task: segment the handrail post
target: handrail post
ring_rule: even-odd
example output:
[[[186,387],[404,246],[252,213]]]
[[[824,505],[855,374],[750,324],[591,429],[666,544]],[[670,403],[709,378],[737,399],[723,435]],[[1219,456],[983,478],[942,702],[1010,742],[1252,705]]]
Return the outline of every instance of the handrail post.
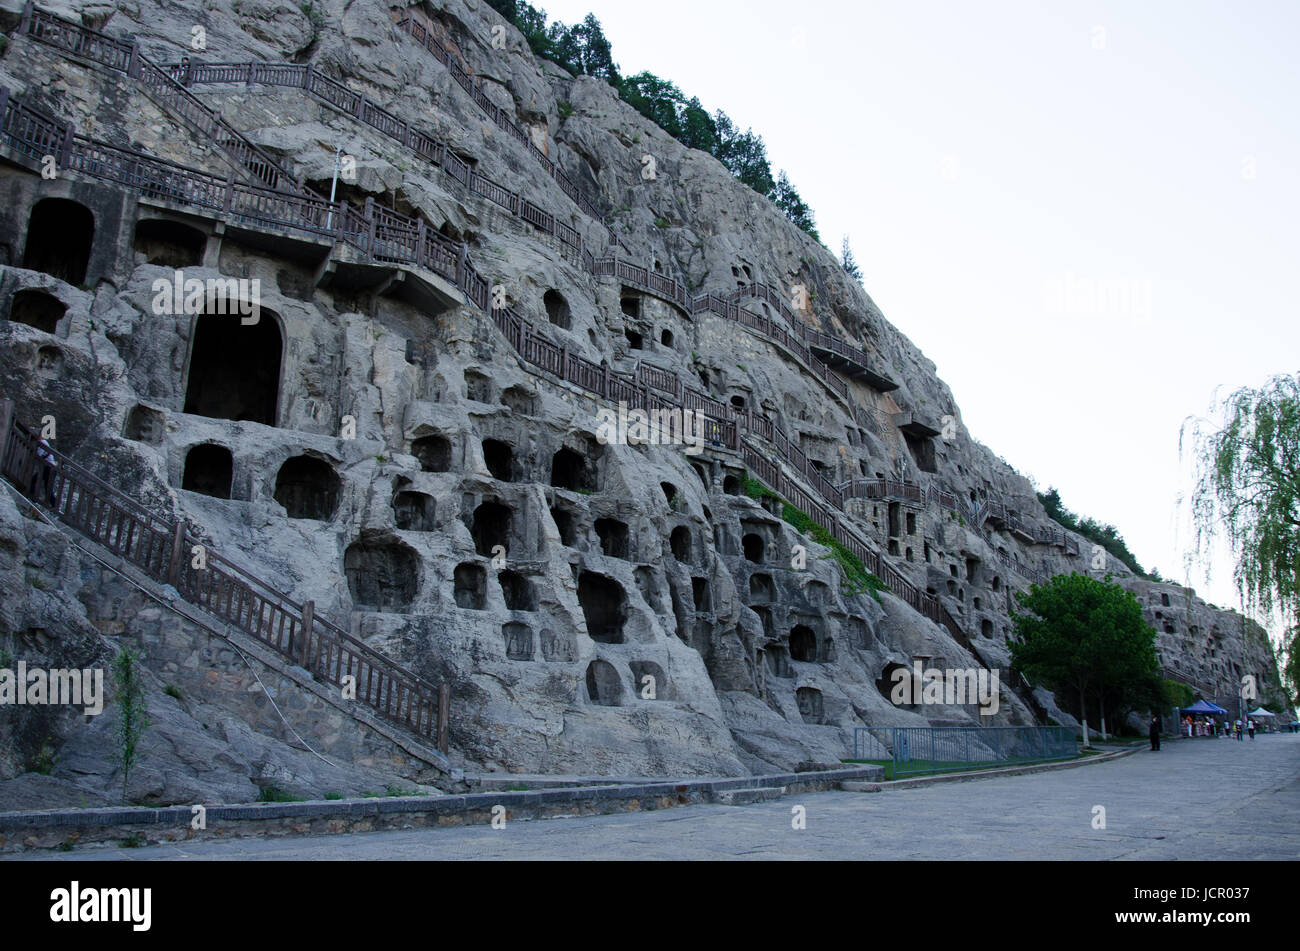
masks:
[[[65,127],[62,141],[59,148],[58,162],[60,166],[66,166],[73,147],[74,133],[73,125],[70,123]]]
[[[32,21],[34,6],[33,0],[26,0],[22,10],[19,31],[20,35],[29,33]]]
[[[134,79],[139,78],[141,70],[140,67],[140,51],[138,39],[133,39],[131,48],[128,59],[126,72],[129,77]]]
[[[436,743],[438,748],[445,756],[449,751],[449,713],[450,691],[448,686],[445,681],[439,683],[438,696]]]
[[[168,583],[179,592],[180,588],[180,577],[182,569],[186,531],[186,526],[184,520],[178,520],[174,528],[171,558],[168,571]]]
[[[374,201],[373,197],[367,197],[365,202],[364,211],[364,216],[368,224],[367,234],[368,234],[366,251],[372,258],[374,255],[374,247],[377,227],[374,212]]]
[[[310,661],[310,644],[314,620],[315,606],[314,601],[307,601],[302,608],[302,629],[298,645],[297,658],[300,666],[307,669]]]
[[[12,400],[5,398],[0,400],[0,473],[2,473],[7,462],[9,435],[12,427],[14,404]]]

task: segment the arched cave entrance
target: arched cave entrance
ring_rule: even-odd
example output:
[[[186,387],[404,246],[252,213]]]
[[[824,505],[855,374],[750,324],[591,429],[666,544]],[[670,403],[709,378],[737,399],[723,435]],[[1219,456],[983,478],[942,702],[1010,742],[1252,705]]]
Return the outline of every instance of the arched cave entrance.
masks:
[[[619,644],[624,642],[623,628],[626,612],[626,596],[621,586],[614,579],[584,571],[580,576],[578,596],[588,628],[588,632],[592,639],[602,643]]]
[[[340,479],[331,466],[322,460],[304,455],[287,460],[278,472],[274,499],[286,509],[289,518],[330,522],[336,512],[340,493]]]
[[[451,471],[451,444],[448,438],[436,434],[416,439],[412,444],[411,453],[419,461],[422,471],[429,473],[445,473]]]
[[[763,564],[766,545],[762,537],[757,534],[751,533],[745,535],[742,540],[743,553],[745,558],[752,563]]]
[[[594,704],[604,706],[621,706],[623,697],[623,688],[619,677],[614,667],[603,660],[595,660],[589,665],[586,676],[588,695]]]
[[[257,324],[244,325],[238,315],[200,315],[195,323],[184,412],[210,418],[252,422],[276,426],[282,353],[283,346],[277,318],[271,311],[262,307]]]
[[[463,563],[454,570],[454,600],[458,607],[466,610],[483,611],[486,607],[486,571],[482,566],[475,563]]]
[[[528,579],[516,572],[507,570],[499,573],[498,578],[506,605],[507,610],[522,612],[536,612],[536,599],[533,585]]]
[[[818,725],[824,723],[824,701],[821,691],[811,687],[799,687],[796,692],[796,701],[801,716],[806,723]]]
[[[602,550],[606,556],[626,560],[629,556],[629,525],[615,519],[604,518],[596,520],[594,526],[601,543]]]
[[[636,699],[660,701],[673,699],[673,691],[662,668],[656,663],[649,661],[635,661],[628,663],[633,675],[632,691]]]
[[[399,492],[394,499],[395,524],[398,530],[416,532],[433,532],[436,528],[436,503],[433,497],[423,493],[413,492]]]
[[[543,303],[550,323],[564,330],[572,330],[572,320],[570,308],[566,300],[558,291],[551,289],[544,294]]]
[[[512,509],[497,502],[485,502],[477,508],[474,514],[471,531],[478,554],[485,557],[495,557],[494,548],[501,547],[508,552],[512,517]]]
[[[679,526],[672,531],[670,538],[670,546],[674,557],[677,561],[687,564],[692,562],[692,540],[690,530],[684,526]]]
[[[233,455],[228,448],[214,444],[203,444],[193,447],[186,455],[181,489],[221,499],[230,499],[232,494],[233,472]]]
[[[589,459],[575,450],[565,447],[553,455],[551,475],[551,486],[575,492],[594,492],[596,487],[594,468]]]
[[[45,198],[36,203],[30,215],[23,261],[24,268],[43,272],[71,284],[79,286],[85,284],[94,238],[95,222],[93,213],[81,203],[61,198]]]
[[[402,613],[409,611],[418,589],[419,575],[419,560],[415,551],[401,542],[390,540],[366,540],[353,543],[345,552],[345,571],[355,610],[364,611]]]
[[[815,633],[805,625],[798,625],[792,629],[789,640],[791,659],[798,662],[817,663],[817,642]]]
[[[566,547],[574,547],[577,540],[577,535],[574,524],[574,519],[572,513],[564,509],[553,507],[550,511],[562,544]]]
[[[513,452],[510,446],[500,440],[488,439],[483,441],[482,445],[485,462],[490,473],[497,481],[508,482],[513,481],[514,473],[514,467]]]

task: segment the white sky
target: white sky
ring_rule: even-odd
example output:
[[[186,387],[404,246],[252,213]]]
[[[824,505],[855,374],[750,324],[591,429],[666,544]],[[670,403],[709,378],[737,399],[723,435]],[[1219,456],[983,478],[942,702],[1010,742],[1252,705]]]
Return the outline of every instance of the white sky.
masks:
[[[647,68],[765,137],[774,171],[784,168],[815,212],[823,240],[835,251],[848,233],[869,291],[889,319],[937,363],[975,436],[1042,486],[1057,485],[1068,508],[1117,526],[1144,567],[1193,584],[1209,601],[1234,607],[1230,559],[1217,559],[1211,580],[1182,568],[1189,532],[1176,507],[1187,467],[1179,463],[1177,434],[1185,416],[1204,413],[1216,389],[1260,384],[1271,374],[1300,370],[1296,275],[1300,273],[1300,3],[1070,0],[898,0],[858,2],[549,0],[547,14],[573,24],[590,10],[600,17],[625,75]],[[1108,281],[1110,302],[1090,303],[1082,286]],[[1077,289],[1067,301],[1056,295],[1069,283]]]

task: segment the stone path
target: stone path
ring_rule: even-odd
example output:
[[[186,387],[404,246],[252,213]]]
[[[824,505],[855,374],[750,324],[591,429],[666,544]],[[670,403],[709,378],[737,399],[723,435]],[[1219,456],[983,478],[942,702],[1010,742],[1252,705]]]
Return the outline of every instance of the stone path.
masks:
[[[1209,860],[1300,859],[1300,735],[1277,735],[1239,742],[1220,739],[1167,741],[1161,753],[1142,752],[1116,761],[1060,771],[867,794],[837,792],[803,795],[741,807],[710,805],[589,818],[510,822],[504,830],[475,826],[312,838],[246,839],[124,850],[87,850],[15,858],[143,861],[187,858],[208,860],[553,859],[904,859]],[[792,829],[792,808],[806,808],[806,829]],[[1106,829],[1093,829],[1094,806],[1105,806]]]

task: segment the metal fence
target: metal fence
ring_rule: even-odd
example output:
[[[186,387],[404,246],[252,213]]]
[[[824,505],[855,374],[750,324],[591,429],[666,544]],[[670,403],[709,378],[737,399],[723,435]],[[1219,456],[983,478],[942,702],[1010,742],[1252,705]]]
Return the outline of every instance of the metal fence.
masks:
[[[1077,740],[1072,730],[1064,727],[876,727],[854,729],[854,761],[892,762],[894,778],[915,774],[940,773],[1023,762],[1067,759],[1078,755]]]

